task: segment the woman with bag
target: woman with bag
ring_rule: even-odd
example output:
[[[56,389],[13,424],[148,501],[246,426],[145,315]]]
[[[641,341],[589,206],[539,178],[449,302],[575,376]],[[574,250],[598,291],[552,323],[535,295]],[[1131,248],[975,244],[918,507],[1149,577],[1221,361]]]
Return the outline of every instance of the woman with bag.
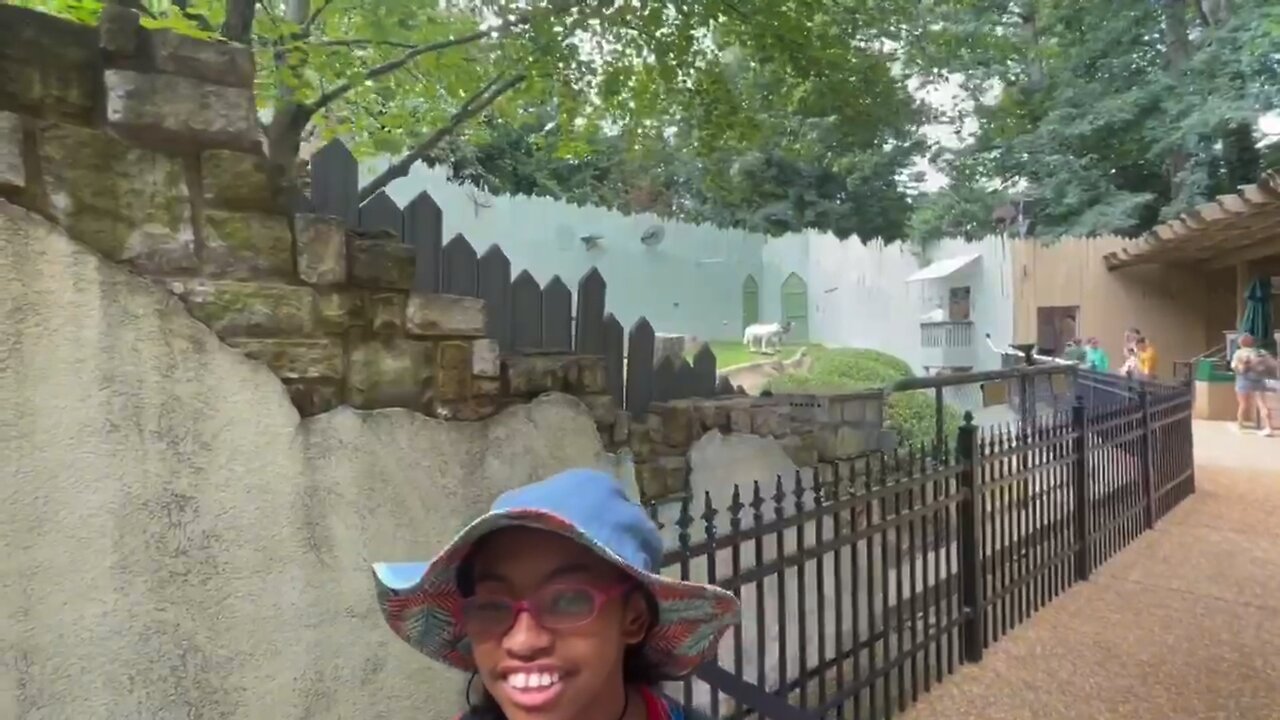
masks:
[[[1269,409],[1266,402],[1267,376],[1275,374],[1276,360],[1257,348],[1255,339],[1247,333],[1239,336],[1239,347],[1231,357],[1231,369],[1236,374],[1235,387],[1238,401],[1237,428],[1243,432],[1250,411],[1256,408],[1260,418],[1260,434],[1266,437],[1272,436],[1272,427]]]

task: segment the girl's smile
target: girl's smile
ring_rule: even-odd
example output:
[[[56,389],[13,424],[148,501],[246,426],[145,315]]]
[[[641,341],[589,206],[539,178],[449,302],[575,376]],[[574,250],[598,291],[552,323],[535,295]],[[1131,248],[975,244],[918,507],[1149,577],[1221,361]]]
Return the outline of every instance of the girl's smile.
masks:
[[[550,708],[560,696],[566,680],[558,669],[532,666],[525,669],[515,669],[501,673],[501,681],[506,692],[513,702],[529,713]]]

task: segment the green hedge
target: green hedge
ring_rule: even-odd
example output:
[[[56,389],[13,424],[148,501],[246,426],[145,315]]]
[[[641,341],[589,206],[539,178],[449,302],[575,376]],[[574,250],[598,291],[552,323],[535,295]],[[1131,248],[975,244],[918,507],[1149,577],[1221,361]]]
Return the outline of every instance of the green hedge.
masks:
[[[768,388],[777,393],[837,394],[885,387],[912,375],[909,364],[897,357],[881,351],[862,348],[811,348],[812,363],[808,371],[789,374],[773,379]],[[901,444],[928,444],[933,442],[935,434],[934,397],[932,391],[911,391],[891,394],[886,409],[886,426],[898,433]],[[944,407],[944,424],[949,444],[953,441],[961,420],[961,414],[949,407]]]
[[[901,443],[930,446],[934,443],[936,431],[935,420],[935,399],[933,391],[923,390],[893,393],[889,399],[886,410],[886,425],[898,433]],[[944,435],[947,446],[953,446],[962,420],[962,414],[954,408],[944,404],[943,408],[944,422]]]

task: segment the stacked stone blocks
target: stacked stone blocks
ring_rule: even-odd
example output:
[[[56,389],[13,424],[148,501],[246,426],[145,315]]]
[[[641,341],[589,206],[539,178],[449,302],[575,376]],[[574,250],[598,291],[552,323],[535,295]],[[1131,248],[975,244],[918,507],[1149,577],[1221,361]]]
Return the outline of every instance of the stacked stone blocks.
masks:
[[[606,401],[603,358],[561,354],[501,357],[495,340],[486,336],[485,302],[475,297],[413,293],[415,251],[394,232],[367,232],[347,227],[346,219],[291,212],[281,178],[264,157],[253,93],[254,67],[250,49],[142,27],[136,11],[108,4],[96,29],[13,6],[0,6],[0,196],[50,218],[105,257],[164,285],[223,340],[276,372],[302,415],[318,414],[344,403],[362,409],[405,407],[443,418],[476,420],[550,390],[578,394],[609,424],[616,414]]]
[[[884,448],[891,440],[883,431],[884,394],[880,390],[861,393],[826,396],[781,395],[768,397],[745,397],[695,398],[652,403],[643,418],[627,418],[616,424],[610,439],[616,448],[627,447],[632,454],[642,495],[655,498],[679,495],[687,490],[690,450],[706,433],[715,432],[773,438],[797,467],[810,467],[822,462],[853,459]],[[765,478],[745,478],[741,480],[769,480]]]

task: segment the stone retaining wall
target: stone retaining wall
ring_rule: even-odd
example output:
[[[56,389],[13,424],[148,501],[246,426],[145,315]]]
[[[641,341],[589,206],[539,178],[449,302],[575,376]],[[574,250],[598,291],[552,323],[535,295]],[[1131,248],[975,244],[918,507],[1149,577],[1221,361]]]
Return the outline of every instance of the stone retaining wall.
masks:
[[[682,400],[654,403],[642,421],[622,416],[606,441],[606,447],[627,447],[632,452],[638,486],[645,497],[656,498],[680,495],[687,490],[690,448],[705,434],[715,431],[774,438],[796,466],[807,467],[822,461],[845,460],[884,448],[893,441],[883,432],[884,393],[875,391],[848,395],[744,397]],[[741,478],[743,482],[770,478]]]
[[[0,4],[0,196],[47,217],[105,257],[164,285],[225,342],[269,366],[280,378],[302,416],[317,415],[344,403],[360,409],[404,407],[447,419],[478,420],[552,390],[581,396],[607,431],[617,415],[605,390],[604,367],[600,358],[562,355],[500,357],[496,342],[486,337],[484,302],[476,298],[410,293],[415,265],[415,250],[393,234],[363,235],[349,230],[339,219],[289,213],[281,178],[263,155],[253,92],[254,64],[250,49],[141,27],[137,12],[108,4],[97,28]]]

